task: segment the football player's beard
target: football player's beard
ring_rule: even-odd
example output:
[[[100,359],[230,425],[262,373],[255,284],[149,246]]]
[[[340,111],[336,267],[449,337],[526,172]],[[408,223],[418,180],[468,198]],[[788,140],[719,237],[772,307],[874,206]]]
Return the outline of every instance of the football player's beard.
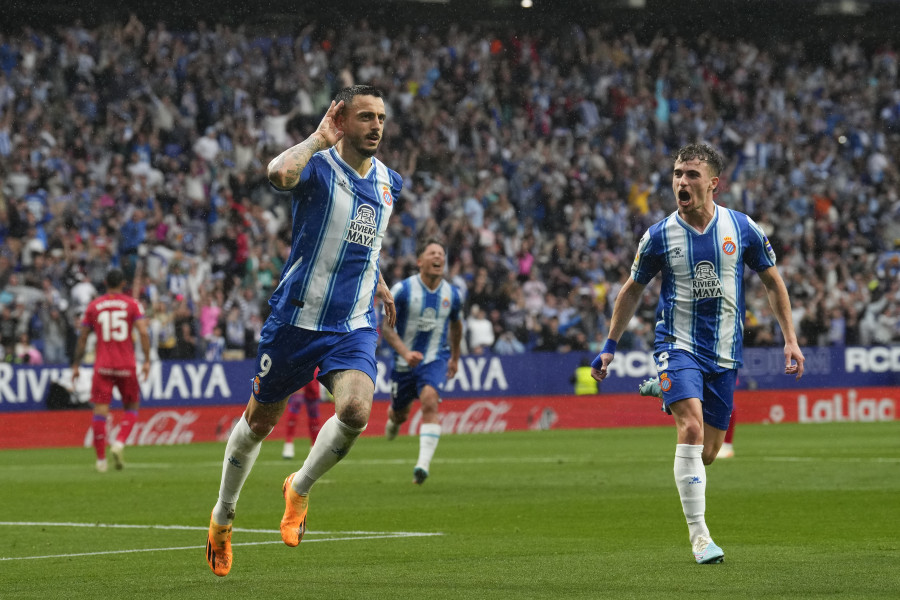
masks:
[[[372,147],[364,146],[361,144],[354,144],[355,148],[360,155],[372,158],[376,154],[378,146],[381,143],[379,138],[379,143]],[[364,138],[364,141],[367,141],[367,138]]]

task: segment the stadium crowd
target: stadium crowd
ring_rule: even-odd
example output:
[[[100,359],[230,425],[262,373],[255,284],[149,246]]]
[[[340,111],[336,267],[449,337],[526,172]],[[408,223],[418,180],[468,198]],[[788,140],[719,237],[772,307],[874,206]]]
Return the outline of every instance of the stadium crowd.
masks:
[[[267,184],[267,161],[314,130],[337,89],[357,82],[384,89],[388,118],[380,158],[405,177],[380,260],[389,286],[414,271],[416,240],[434,236],[447,240],[449,279],[465,292],[466,353],[597,351],[604,340],[613,299],[629,272],[638,239],[647,227],[672,211],[671,152],[686,142],[704,139],[719,148],[729,161],[719,186],[718,202],[750,214],[769,235],[791,295],[801,345],[864,345],[900,343],[900,180],[894,158],[900,154],[900,92],[897,56],[890,42],[865,46],[850,39],[833,41],[826,56],[808,51],[800,39],[731,40],[709,32],[690,40],[659,33],[645,40],[607,24],[575,25],[554,33],[458,24],[438,28],[402,26],[390,30],[361,21],[341,35],[317,23],[280,36],[200,21],[191,31],[171,31],[162,21],[151,25],[134,17],[90,29],[78,23],[45,31],[27,28],[0,36],[0,331],[6,361],[68,363],[80,314],[100,291],[108,265],[122,266],[149,316],[153,351],[159,358],[220,360],[250,356],[290,245],[288,198]],[[780,345],[778,329],[756,277],[748,277],[747,345]],[[619,348],[650,349],[657,294],[648,292]]]

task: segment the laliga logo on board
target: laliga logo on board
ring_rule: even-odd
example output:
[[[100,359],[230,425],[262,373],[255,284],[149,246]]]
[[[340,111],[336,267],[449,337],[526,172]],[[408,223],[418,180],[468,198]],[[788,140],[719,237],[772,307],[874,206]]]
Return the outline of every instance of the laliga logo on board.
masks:
[[[896,414],[896,401],[892,398],[877,399],[873,398],[857,398],[857,391],[850,388],[847,392],[847,401],[845,407],[843,396],[839,393],[834,394],[833,398],[817,400],[808,406],[808,397],[801,393],[798,397],[798,422],[805,423],[894,421]]]

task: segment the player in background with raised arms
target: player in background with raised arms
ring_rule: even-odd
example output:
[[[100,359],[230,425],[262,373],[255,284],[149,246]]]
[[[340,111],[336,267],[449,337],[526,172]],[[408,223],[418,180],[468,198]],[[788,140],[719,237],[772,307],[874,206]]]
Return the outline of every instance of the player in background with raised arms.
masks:
[[[594,378],[600,381],[607,377],[618,341],[634,315],[645,286],[660,272],[662,283],[658,306],[654,354],[664,406],[674,417],[677,433],[674,473],[695,559],[699,563],[719,563],[724,559],[724,551],[712,541],[705,519],[706,466],[713,462],[723,442],[733,404],[733,394],[738,370],[742,363],[743,320],[745,313],[744,286],[744,264],[756,272],[766,288],[769,303],[784,335],[785,373],[801,378],[805,364],[793,326],[788,291],[776,267],[774,250],[758,225],[745,214],[716,205],[714,197],[724,159],[708,144],[689,144],[675,154],[672,183],[678,210],[649,228],[641,238],[630,276],[616,297],[607,341],[592,364]]]
[[[272,310],[262,329],[249,403],[243,416],[233,428],[226,446],[218,499],[211,513],[206,552],[208,565],[218,577],[228,574],[232,564],[231,534],[237,499],[266,437],[270,434],[285,409],[290,395],[310,382],[319,367],[318,379],[334,396],[335,414],[324,423],[300,471],[288,475],[282,486],[286,508],[280,526],[283,541],[289,546],[298,546],[305,531],[310,487],[346,455],[366,426],[371,410],[377,372],[375,354],[378,337],[374,301],[376,294],[384,305],[385,322],[393,326],[396,317],[393,298],[381,275],[378,260],[394,201],[402,188],[402,178],[374,156],[382,138],[386,114],[382,91],[370,86],[354,86],[340,90],[313,135],[274,158],[268,165],[268,178],[275,189],[292,192],[292,248],[278,284],[269,301]]]
[[[382,335],[395,352],[391,377],[392,383],[391,401],[385,433],[388,440],[395,439],[400,427],[408,418],[412,403],[418,398],[421,402],[422,423],[419,429],[419,455],[413,474],[415,483],[421,485],[429,475],[430,464],[440,439],[441,427],[438,416],[439,394],[447,380],[453,378],[457,372],[462,334],[462,322],[460,318],[461,300],[459,290],[443,278],[447,252],[441,242],[431,239],[421,245],[417,254],[419,273],[397,283],[391,290],[396,304],[397,318],[396,329],[387,325],[382,328]]]
[[[117,388],[122,398],[124,412],[117,438],[112,444],[111,449],[116,469],[124,468],[124,446],[137,420],[140,398],[140,390],[136,370],[136,362],[132,328],[137,329],[144,356],[140,377],[146,381],[150,367],[150,339],[143,309],[139,301],[123,292],[125,281],[124,274],[119,268],[109,270],[105,278],[106,293],[91,302],[84,313],[71,367],[73,382],[77,382],[89,334],[93,331],[97,337],[91,391],[93,410],[92,426],[96,458],[96,469],[100,472],[106,472],[108,468],[106,454],[107,420],[112,399],[113,388]]]

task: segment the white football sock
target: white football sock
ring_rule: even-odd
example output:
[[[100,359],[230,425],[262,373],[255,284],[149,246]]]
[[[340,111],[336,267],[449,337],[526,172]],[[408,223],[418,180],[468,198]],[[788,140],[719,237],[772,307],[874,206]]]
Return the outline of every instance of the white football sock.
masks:
[[[436,449],[441,435],[441,425],[438,423],[425,423],[420,426],[419,433],[419,438],[420,444],[418,460],[415,467],[424,469],[427,472]]]
[[[348,426],[342,422],[334,415],[328,419],[322,427],[310,452],[301,468],[296,474],[292,482],[292,489],[300,495],[307,495],[313,484],[323,475],[340,461],[349,451],[360,434],[364,431],[365,427],[359,429]]]
[[[689,530],[690,539],[692,544],[700,534],[709,537],[709,532],[705,522],[705,498],[706,480],[705,467],[702,461],[702,445],[677,444],[674,463],[674,475],[676,484]]]
[[[242,416],[232,430],[226,445],[222,476],[218,500],[213,512],[213,519],[218,525],[229,525],[234,519],[235,506],[242,487],[247,478],[260,451],[262,442],[265,438],[253,433],[245,417]]]

